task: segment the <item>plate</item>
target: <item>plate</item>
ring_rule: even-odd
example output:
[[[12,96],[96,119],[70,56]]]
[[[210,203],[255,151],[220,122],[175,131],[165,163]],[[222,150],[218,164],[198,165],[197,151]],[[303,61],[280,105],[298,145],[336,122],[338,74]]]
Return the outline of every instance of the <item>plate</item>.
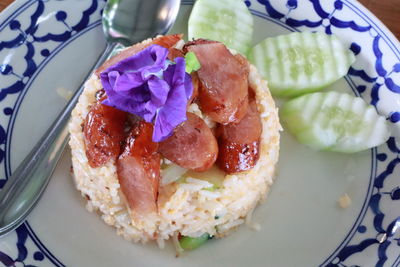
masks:
[[[368,11],[355,1],[343,0],[306,1],[253,0],[245,2],[253,14],[255,21],[254,44],[267,37],[297,31],[319,31],[336,34],[357,56],[347,76],[327,89],[347,92],[363,97],[391,122],[393,136],[382,146],[360,153],[348,155],[313,151],[299,144],[285,131],[282,135],[281,154],[275,183],[266,202],[256,209],[253,220],[261,225],[259,233],[243,226],[225,239],[211,241],[201,248],[176,259],[172,245],[160,251],[155,244],[142,245],[129,242],[120,237],[95,214],[87,212],[70,176],[70,151],[66,151],[42,199],[24,224],[15,231],[0,239],[0,262],[6,266],[260,266],[399,266],[400,217],[400,156],[400,45],[394,36]],[[63,107],[69,94],[76,89],[105,46],[100,19],[104,0],[17,0],[0,15],[0,188]],[[179,18],[172,32],[186,32],[186,24],[193,2],[183,0]],[[346,207],[338,206],[338,200],[346,194],[351,198],[351,204]]]

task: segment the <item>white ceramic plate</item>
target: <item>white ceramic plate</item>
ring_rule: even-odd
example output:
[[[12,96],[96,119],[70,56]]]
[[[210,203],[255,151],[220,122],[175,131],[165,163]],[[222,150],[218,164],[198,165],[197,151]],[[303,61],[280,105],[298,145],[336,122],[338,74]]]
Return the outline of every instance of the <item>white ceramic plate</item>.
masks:
[[[255,17],[254,44],[264,38],[294,31],[323,31],[336,34],[357,56],[349,74],[328,89],[348,92],[361,96],[373,105],[392,122],[393,135],[385,145],[362,153],[348,155],[313,151],[299,144],[288,133],[283,133],[277,180],[266,203],[257,208],[253,219],[263,227],[259,233],[244,226],[225,239],[211,241],[202,247],[177,259],[172,246],[160,251],[154,243],[144,246],[123,240],[95,214],[86,211],[79,193],[75,189],[69,173],[71,164],[68,150],[62,159],[41,201],[25,223],[14,232],[0,239],[0,265],[11,266],[266,266],[398,266],[400,262],[399,252],[400,198],[399,136],[400,130],[400,45],[391,33],[369,12],[355,1],[345,0],[284,0],[245,0]],[[104,0],[17,0],[0,15],[0,187],[56,116],[66,101],[62,95],[77,88],[85,74],[105,46],[100,25],[100,15]],[[174,32],[186,32],[186,23],[192,5],[192,1],[184,1]],[[345,193],[351,198],[351,205],[346,208],[339,207],[338,200]]]

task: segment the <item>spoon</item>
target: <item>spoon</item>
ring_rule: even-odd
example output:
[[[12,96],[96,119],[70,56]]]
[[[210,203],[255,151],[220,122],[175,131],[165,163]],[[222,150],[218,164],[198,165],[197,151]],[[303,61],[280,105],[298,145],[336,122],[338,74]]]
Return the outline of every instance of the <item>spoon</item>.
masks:
[[[0,192],[0,236],[4,235],[18,227],[34,207],[45,189],[69,138],[67,126],[71,112],[84,88],[84,82],[80,87],[54,122],[35,146],[10,177],[4,187]],[[180,0],[108,0],[103,11],[102,20],[103,29],[108,45],[85,79],[86,81],[92,73],[96,69],[118,49],[157,35],[166,33],[174,23],[180,7]]]

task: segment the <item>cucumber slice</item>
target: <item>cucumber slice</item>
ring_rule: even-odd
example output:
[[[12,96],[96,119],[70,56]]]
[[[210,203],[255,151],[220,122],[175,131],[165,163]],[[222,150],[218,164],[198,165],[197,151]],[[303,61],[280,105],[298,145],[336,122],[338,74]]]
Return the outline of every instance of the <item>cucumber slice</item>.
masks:
[[[176,181],[180,179],[188,170],[181,167],[173,163],[169,165],[161,170],[161,185],[166,185]]]
[[[204,172],[201,172],[189,171],[185,173],[184,177],[191,177],[193,178],[202,180],[207,181],[213,185],[212,187],[208,188],[210,191],[214,191],[218,189],[223,187],[223,183],[225,178],[225,172],[220,169],[215,165],[214,164],[211,168]]]
[[[188,23],[188,40],[200,38],[209,39],[222,42],[228,47],[235,50],[241,54],[246,55],[251,44],[253,29],[253,18],[243,0],[197,0],[195,3],[190,15]]]
[[[339,79],[347,73],[350,65],[355,61],[355,57],[351,51],[345,48],[336,36],[322,33],[301,32],[296,32],[290,34],[267,38],[249,50],[249,59],[259,70],[265,79],[268,80],[269,88],[274,96],[287,97],[297,96],[306,93],[317,91]]]
[[[210,239],[211,239],[211,237],[207,232],[199,237],[195,238],[184,236],[180,239],[180,246],[185,250],[192,250],[197,248],[204,244],[204,243]]]
[[[390,135],[389,126],[384,116],[378,115],[374,107],[365,103],[363,99],[343,93],[333,92],[319,92],[302,96],[291,100],[285,103],[282,107],[280,113],[283,124],[300,142],[317,150],[324,150],[348,153],[357,152],[380,145],[386,142]]]

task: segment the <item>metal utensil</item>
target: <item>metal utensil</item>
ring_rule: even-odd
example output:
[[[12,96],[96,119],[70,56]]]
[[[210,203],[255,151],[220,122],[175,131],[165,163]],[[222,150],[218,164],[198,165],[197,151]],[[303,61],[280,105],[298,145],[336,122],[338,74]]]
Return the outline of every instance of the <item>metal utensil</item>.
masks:
[[[19,226],[34,207],[44,191],[69,138],[67,127],[71,112],[83,90],[83,82],[67,105],[44,135],[11,176],[0,193],[0,236],[5,234]],[[180,0],[109,0],[104,8],[102,19],[103,29],[108,45],[85,79],[86,81],[93,71],[99,67],[117,48],[130,45],[147,38],[160,34],[165,34],[172,26],[177,16],[180,5]]]

